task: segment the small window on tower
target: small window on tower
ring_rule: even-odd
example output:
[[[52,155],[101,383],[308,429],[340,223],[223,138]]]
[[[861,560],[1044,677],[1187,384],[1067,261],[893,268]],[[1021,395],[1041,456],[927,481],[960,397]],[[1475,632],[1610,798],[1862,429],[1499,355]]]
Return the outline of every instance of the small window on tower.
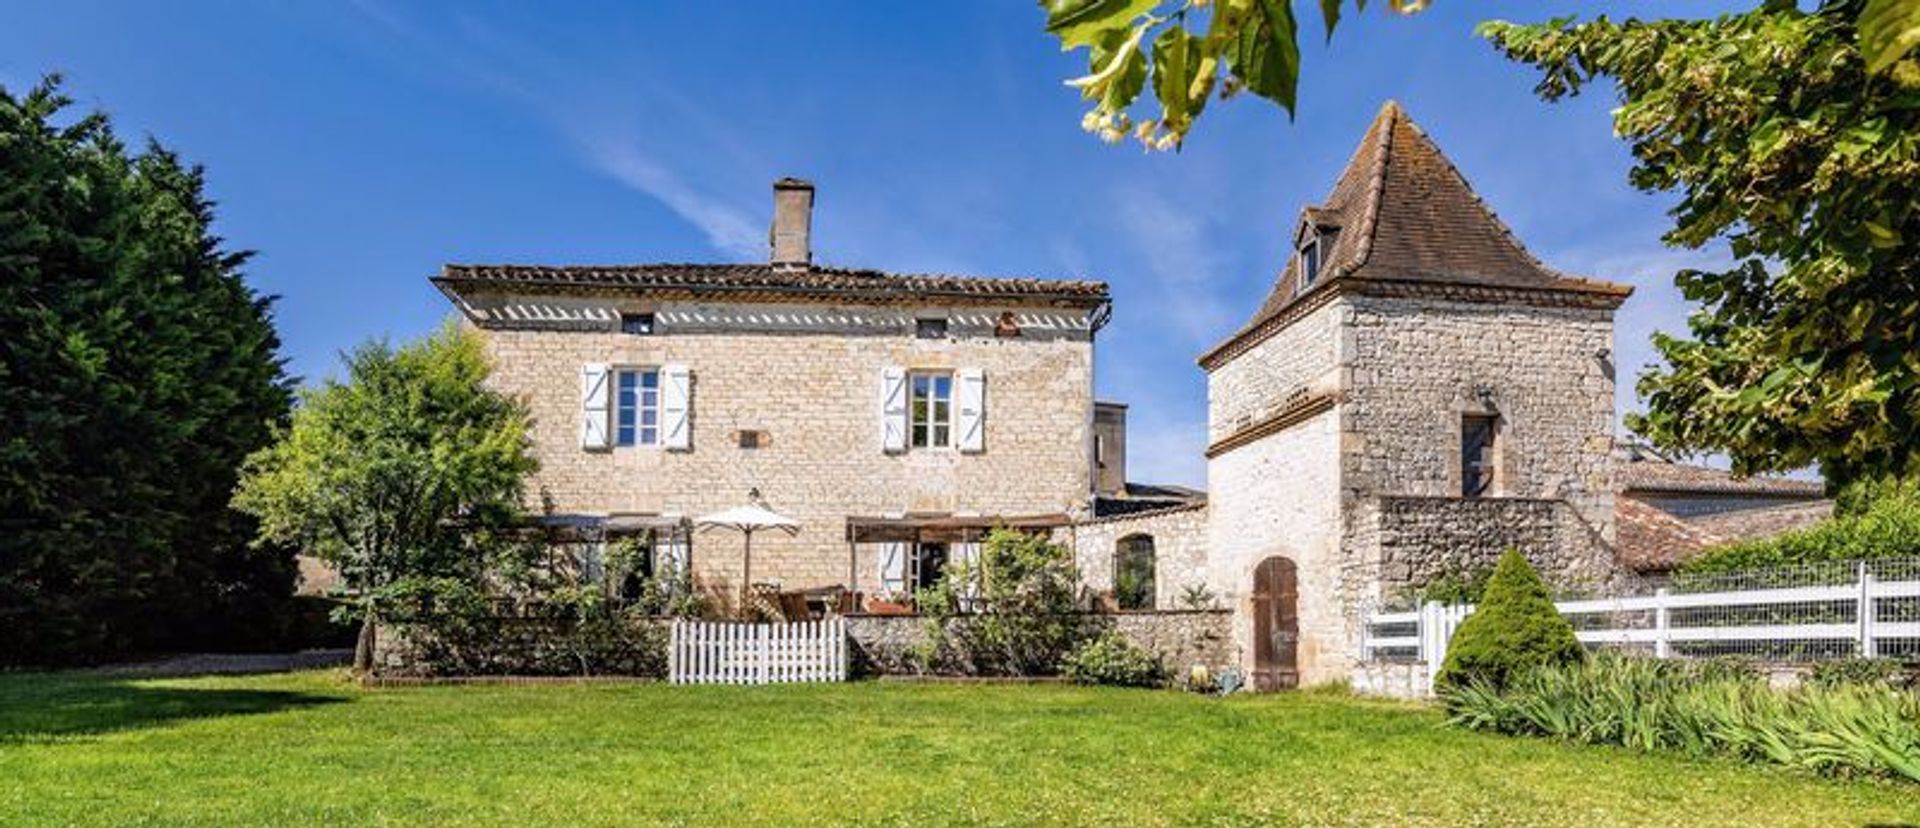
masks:
[[[652,335],[655,330],[655,315],[651,313],[623,313],[620,318],[622,333],[637,335]]]
[[[1320,237],[1316,234],[1309,238],[1299,250],[1301,279],[1300,283],[1303,290],[1313,284],[1320,274],[1322,259],[1322,247]]]
[[[1496,468],[1496,443],[1498,428],[1498,417],[1490,415],[1469,414],[1462,418],[1462,497],[1474,498],[1492,495]]]

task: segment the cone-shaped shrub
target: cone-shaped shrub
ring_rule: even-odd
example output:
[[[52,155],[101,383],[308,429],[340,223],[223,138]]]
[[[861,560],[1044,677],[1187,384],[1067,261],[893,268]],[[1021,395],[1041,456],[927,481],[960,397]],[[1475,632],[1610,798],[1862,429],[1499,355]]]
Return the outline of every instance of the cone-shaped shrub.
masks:
[[[1438,682],[1442,687],[1481,682],[1495,689],[1505,686],[1511,676],[1527,668],[1576,662],[1585,656],[1572,627],[1554,607],[1548,589],[1519,551],[1510,549],[1503,554],[1474,613],[1465,619],[1452,637]]]

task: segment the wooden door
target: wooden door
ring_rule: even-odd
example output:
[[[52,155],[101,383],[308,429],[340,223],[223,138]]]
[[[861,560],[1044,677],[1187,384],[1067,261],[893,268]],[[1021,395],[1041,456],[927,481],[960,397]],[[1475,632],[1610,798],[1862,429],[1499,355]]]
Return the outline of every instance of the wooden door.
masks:
[[[1255,668],[1253,678],[1254,690],[1261,691],[1291,689],[1299,686],[1298,659],[1297,574],[1295,564],[1290,559],[1275,556],[1262,561],[1254,571],[1253,599]]]

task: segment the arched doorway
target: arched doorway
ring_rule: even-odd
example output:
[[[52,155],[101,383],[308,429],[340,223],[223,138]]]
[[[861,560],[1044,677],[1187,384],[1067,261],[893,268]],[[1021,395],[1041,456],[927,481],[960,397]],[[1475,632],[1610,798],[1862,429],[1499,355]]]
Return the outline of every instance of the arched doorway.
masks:
[[[1253,687],[1260,692],[1296,688],[1299,682],[1298,655],[1297,574],[1295,564],[1288,558],[1276,556],[1265,559],[1255,568],[1253,589],[1254,661]]]

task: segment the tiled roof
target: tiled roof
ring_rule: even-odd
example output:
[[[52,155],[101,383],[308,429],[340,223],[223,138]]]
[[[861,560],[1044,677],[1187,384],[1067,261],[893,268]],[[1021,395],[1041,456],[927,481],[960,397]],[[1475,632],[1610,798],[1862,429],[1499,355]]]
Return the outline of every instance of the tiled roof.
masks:
[[[1672,462],[1650,457],[1633,457],[1617,464],[1616,487],[1623,492],[1652,492],[1706,494],[1742,494],[1816,499],[1824,496],[1824,487],[1821,483],[1786,478],[1757,476],[1738,478],[1728,471]]]
[[[1206,492],[1188,487],[1171,484],[1147,484],[1128,482],[1123,495],[1096,497],[1094,501],[1094,521],[1151,515],[1193,508],[1203,508],[1208,500]]]
[[[1722,540],[1716,535],[1636,498],[1622,495],[1615,500],[1616,535],[1614,548],[1615,558],[1619,563],[1636,572],[1665,572]]]
[[[1335,284],[1364,282],[1488,288],[1562,295],[1582,295],[1614,307],[1632,291],[1627,286],[1562,274],[1537,261],[1471,188],[1463,176],[1395,102],[1388,101],[1381,110],[1323,204],[1305,207],[1292,232],[1312,224],[1323,236],[1321,275],[1305,290],[1300,289],[1299,257],[1291,255],[1268,298],[1247,324],[1201,360],[1204,365],[1242,340],[1263,334],[1288,307]]]
[[[1806,527],[1832,517],[1834,505],[1832,501],[1822,499],[1705,515],[1689,520],[1691,524],[1728,542],[1763,538]]]
[[[1682,519],[1632,495],[1620,495],[1615,502],[1616,531],[1615,559],[1635,572],[1650,573],[1667,572],[1712,546],[1769,537],[1810,526],[1831,517],[1833,501],[1823,499],[1717,513]]]
[[[1096,305],[1109,301],[1108,285],[1100,281],[973,277],[938,274],[896,274],[872,270],[814,266],[797,267],[762,264],[658,264],[561,266],[448,264],[434,281],[444,286],[484,286],[532,289],[623,289],[733,294],[778,294],[857,299],[906,300],[927,297],[956,297],[1018,301],[1041,301],[1075,305]]]

